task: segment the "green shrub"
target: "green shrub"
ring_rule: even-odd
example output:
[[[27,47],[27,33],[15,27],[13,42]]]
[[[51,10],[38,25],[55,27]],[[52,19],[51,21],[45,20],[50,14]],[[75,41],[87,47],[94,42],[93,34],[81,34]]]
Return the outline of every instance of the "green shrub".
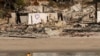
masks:
[[[24,0],[15,0],[14,6],[16,7],[14,8],[20,8],[25,6],[25,4]]]
[[[6,13],[2,10],[0,10],[0,18],[2,18],[3,19],[5,14]]]

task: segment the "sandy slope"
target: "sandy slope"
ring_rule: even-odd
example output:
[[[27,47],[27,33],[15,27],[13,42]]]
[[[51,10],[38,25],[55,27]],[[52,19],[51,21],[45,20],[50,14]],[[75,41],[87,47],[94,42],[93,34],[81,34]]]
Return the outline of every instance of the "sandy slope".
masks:
[[[10,52],[15,51],[29,52],[33,51],[31,52],[44,51],[100,51],[100,44],[99,46],[100,42],[100,38],[95,37],[97,38],[89,38],[85,37],[87,38],[83,37],[85,38],[49,38],[35,39],[0,39],[0,51],[12,51]]]

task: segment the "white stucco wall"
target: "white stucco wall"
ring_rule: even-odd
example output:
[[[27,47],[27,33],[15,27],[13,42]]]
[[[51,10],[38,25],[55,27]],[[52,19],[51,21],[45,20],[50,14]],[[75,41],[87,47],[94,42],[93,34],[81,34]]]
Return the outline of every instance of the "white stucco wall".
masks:
[[[57,15],[57,13],[29,13],[28,16],[28,24],[37,24],[42,22],[43,21],[45,23],[47,23],[47,18],[48,16],[48,20],[52,18],[52,20],[53,18],[56,22],[58,18]],[[41,20],[42,20],[42,21],[41,22]]]
[[[100,11],[97,11],[97,22],[100,23]]]

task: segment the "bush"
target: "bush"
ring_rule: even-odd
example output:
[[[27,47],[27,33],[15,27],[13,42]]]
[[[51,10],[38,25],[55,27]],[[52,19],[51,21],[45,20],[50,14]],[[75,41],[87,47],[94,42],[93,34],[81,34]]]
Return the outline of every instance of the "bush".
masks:
[[[0,18],[2,18],[3,19],[5,14],[6,13],[2,10],[0,10]]]
[[[15,8],[20,8],[25,6],[24,0],[16,0],[14,4]]]

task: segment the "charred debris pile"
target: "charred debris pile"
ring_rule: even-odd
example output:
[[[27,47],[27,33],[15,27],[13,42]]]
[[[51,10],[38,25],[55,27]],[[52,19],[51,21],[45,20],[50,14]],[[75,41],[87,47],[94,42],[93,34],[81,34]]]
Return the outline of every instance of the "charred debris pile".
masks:
[[[60,22],[57,22],[49,24],[49,22],[46,24],[44,24],[40,23],[42,24],[31,25],[21,24],[17,25],[5,24],[0,26],[0,36],[5,37],[15,37],[30,38],[45,38],[55,36],[73,36],[71,37],[80,36],[78,37],[87,36],[88,37],[93,35],[94,33],[92,32],[100,32],[100,25],[98,24],[76,24],[78,23],[74,24],[76,23],[72,24],[68,24],[63,21],[58,21]]]

